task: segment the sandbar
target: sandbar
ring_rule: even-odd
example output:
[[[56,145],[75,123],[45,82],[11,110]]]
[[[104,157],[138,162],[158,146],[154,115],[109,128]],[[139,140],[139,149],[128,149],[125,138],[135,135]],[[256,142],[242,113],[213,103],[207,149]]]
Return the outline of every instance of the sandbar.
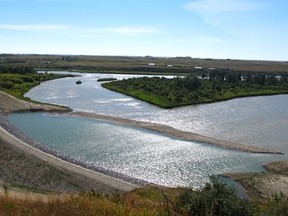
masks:
[[[184,131],[179,130],[169,126],[161,124],[139,121],[117,117],[108,116],[104,115],[84,112],[73,112],[66,115],[74,116],[78,116],[82,117],[99,119],[120,124],[125,125],[142,128],[158,132],[178,139],[190,141],[195,142],[199,142],[218,146],[229,149],[245,152],[253,153],[272,154],[284,154],[281,152],[277,151],[263,147],[248,144],[244,144],[226,140],[206,136]]]

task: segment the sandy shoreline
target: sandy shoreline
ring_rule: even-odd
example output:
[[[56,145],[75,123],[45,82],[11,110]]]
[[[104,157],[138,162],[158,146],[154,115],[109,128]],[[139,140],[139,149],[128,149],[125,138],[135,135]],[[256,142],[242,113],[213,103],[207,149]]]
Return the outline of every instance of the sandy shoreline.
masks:
[[[166,125],[154,123],[144,122],[116,117],[109,116],[97,114],[82,112],[75,112],[66,114],[69,116],[78,116],[82,117],[99,119],[124,125],[130,125],[128,126],[138,127],[158,132],[170,136],[180,139],[189,141],[198,142],[214,145],[234,150],[253,153],[272,154],[281,154],[283,153],[274,150],[258,146],[238,143],[226,140],[209,137],[189,132],[182,131]]]
[[[72,111],[70,108],[45,104],[38,104],[26,101],[21,100],[10,95],[4,92],[0,91],[0,111],[1,109],[4,113],[21,112],[25,112],[29,111],[33,112],[37,111],[54,112],[68,112]]]

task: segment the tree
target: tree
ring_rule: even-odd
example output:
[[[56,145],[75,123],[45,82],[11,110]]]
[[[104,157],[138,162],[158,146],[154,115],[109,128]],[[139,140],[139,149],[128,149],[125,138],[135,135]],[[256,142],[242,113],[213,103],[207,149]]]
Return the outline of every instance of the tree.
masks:
[[[190,90],[194,90],[198,89],[201,85],[201,82],[198,77],[194,76],[188,76],[182,80],[183,82],[183,86],[186,86],[184,87]]]

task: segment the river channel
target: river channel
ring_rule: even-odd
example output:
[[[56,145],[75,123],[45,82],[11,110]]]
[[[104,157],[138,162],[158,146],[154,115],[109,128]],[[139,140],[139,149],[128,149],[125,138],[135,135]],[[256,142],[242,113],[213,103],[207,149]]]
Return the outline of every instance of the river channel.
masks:
[[[169,125],[178,129],[239,142],[267,147],[286,153],[282,155],[270,155],[245,153],[226,149],[205,144],[179,140],[154,132],[138,128],[119,125],[100,120],[43,113],[21,113],[9,115],[9,119],[26,134],[50,148],[80,160],[140,179],[167,186],[182,186],[201,187],[207,180],[209,175],[227,172],[264,172],[262,165],[271,161],[280,160],[287,160],[288,147],[287,143],[288,137],[288,95],[254,97],[235,99],[223,102],[177,108],[166,110],[118,93],[102,88],[97,79],[110,77],[122,79],[136,76],[133,75],[82,74],[82,77],[67,78],[45,82],[29,91],[26,96],[34,100],[67,106],[76,111],[81,111]],[[79,79],[83,82],[80,86],[74,83]]]

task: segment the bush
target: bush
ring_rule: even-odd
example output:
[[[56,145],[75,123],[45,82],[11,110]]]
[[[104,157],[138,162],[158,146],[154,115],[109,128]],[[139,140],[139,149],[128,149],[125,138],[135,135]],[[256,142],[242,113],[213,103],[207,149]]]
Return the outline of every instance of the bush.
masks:
[[[286,197],[282,194],[278,195],[275,195],[265,202],[257,213],[256,215],[267,216],[286,216],[288,212],[288,197]]]
[[[0,82],[0,84],[1,88],[8,89],[13,89],[15,85],[10,81],[5,81],[7,82]]]
[[[32,82],[30,83],[34,82],[34,81],[33,77],[27,76],[23,76],[22,79],[24,82]]]
[[[210,179],[211,182],[206,184],[202,190],[198,191],[194,191],[190,190],[183,193],[180,197],[178,206],[182,206],[180,208],[186,210],[188,215],[199,216],[215,216],[246,216],[253,215],[253,208],[249,201],[241,198],[236,194],[235,190],[219,180],[219,179],[213,176]]]

